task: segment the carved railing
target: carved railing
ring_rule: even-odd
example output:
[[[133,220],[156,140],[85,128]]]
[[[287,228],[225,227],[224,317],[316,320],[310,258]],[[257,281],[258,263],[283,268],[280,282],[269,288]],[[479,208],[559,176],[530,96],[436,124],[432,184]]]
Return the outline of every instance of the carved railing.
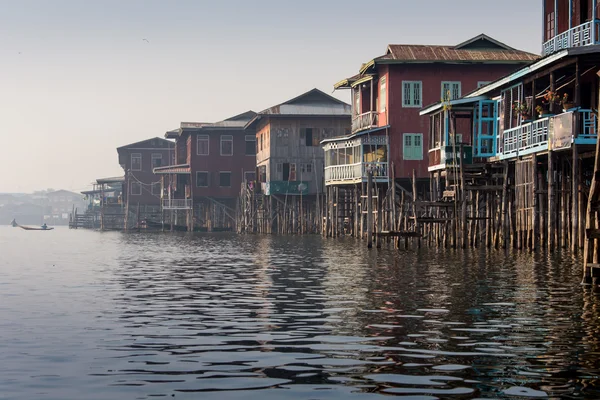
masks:
[[[545,56],[567,48],[591,45],[598,43],[599,39],[599,34],[600,20],[593,20],[572,28],[554,37],[543,44],[542,55]]]
[[[373,127],[376,127],[378,123],[378,113],[371,111],[359,115],[355,117],[352,122],[352,133]]]

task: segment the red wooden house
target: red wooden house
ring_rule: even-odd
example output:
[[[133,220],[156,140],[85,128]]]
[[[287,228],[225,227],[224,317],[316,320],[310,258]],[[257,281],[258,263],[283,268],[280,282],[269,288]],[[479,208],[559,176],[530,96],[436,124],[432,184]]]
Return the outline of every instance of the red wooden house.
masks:
[[[244,130],[245,125],[257,114],[250,111],[216,123],[198,123],[182,122],[180,128],[166,133],[166,137],[176,139],[174,164],[166,167],[155,168],[154,172],[162,177],[163,187],[162,209],[172,212],[174,225],[185,225],[189,230],[193,230],[194,226],[200,229],[213,230],[232,229],[235,223],[235,212],[242,182],[255,180],[256,158],[256,139],[254,131]]]
[[[564,49],[592,45],[600,43],[600,22],[597,1],[593,0],[542,0],[543,4],[543,38],[542,55],[545,56]]]
[[[174,142],[157,137],[130,144],[117,148],[119,163],[125,172],[123,188],[123,203],[126,203],[128,198],[130,204],[142,206],[148,210],[153,209],[160,209],[161,188],[160,183],[160,178],[153,173],[153,169],[159,167],[171,164],[174,159]]]
[[[423,180],[428,179],[428,142],[429,120],[418,115],[421,107],[440,101],[441,97],[455,99],[536,59],[536,55],[515,49],[482,34],[457,45],[443,46],[415,45],[389,45],[385,54],[362,65],[358,74],[335,84],[334,89],[349,89],[352,93],[352,133],[347,137],[327,140],[323,143],[326,153],[326,185],[354,184],[366,181],[366,170],[373,170],[376,182],[387,183],[393,177],[405,187],[415,170],[417,178]],[[353,166],[348,166],[347,159],[352,159]]]

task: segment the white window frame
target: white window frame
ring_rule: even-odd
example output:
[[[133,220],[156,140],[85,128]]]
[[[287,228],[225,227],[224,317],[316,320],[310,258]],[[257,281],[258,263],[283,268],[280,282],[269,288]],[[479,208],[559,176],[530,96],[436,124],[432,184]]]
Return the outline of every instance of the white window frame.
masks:
[[[152,168],[155,168],[154,164],[154,160],[156,159],[160,159],[161,161],[161,165],[159,166],[163,166],[162,161],[163,158],[161,153],[152,153],[151,156],[151,162]]]
[[[133,196],[141,196],[142,194],[142,184],[138,182],[131,182],[130,193]],[[139,191],[138,193],[134,193],[134,189],[135,187],[139,187]]]
[[[196,154],[200,156],[208,156],[210,153],[210,136],[208,135],[197,135],[196,140]],[[206,152],[205,154],[200,152],[200,148],[199,143],[202,141],[206,141],[207,145],[206,146]]]
[[[443,101],[459,99],[462,95],[462,86],[460,81],[442,81],[441,84],[441,99],[443,99]],[[449,86],[449,90],[451,95],[449,99],[447,98],[446,97],[446,93],[444,89],[445,84]],[[458,88],[458,92],[456,98],[454,95],[454,88],[456,87]]]
[[[141,171],[142,169],[142,160],[143,162],[142,154],[140,153],[132,153],[131,156],[131,171]],[[139,167],[138,169],[134,169],[134,161],[133,163],[134,158],[139,158]]]
[[[422,81],[402,81],[402,108],[422,108],[423,100],[422,96],[423,88]],[[413,95],[409,96],[409,102],[407,105],[406,98],[406,92],[405,87],[407,84],[410,85],[410,93]],[[419,102],[417,103],[414,98],[415,88],[418,83],[419,95]]]
[[[491,83],[491,81],[478,81],[477,84],[477,88],[480,88],[487,85]]]
[[[232,179],[232,175],[231,171],[219,171],[219,187],[224,188],[228,188],[232,187],[231,184]],[[229,186],[222,186],[221,183],[221,174],[225,174],[223,173],[228,173],[230,178]]]
[[[233,135],[221,135],[220,138],[220,155],[223,156],[233,156],[234,151],[233,147],[234,147]],[[224,154],[223,151],[223,144],[226,142],[231,142],[231,154]]]
[[[424,159],[423,152],[424,145],[423,138],[423,133],[404,133],[402,139],[402,151],[403,159],[409,161],[420,161]],[[408,158],[406,156],[407,141],[406,143],[407,138],[411,138],[411,143],[409,147],[413,148],[417,147],[414,144],[414,140],[416,137],[420,137],[420,145],[421,151],[419,154],[419,158],[412,157]]]
[[[256,136],[254,135],[245,135],[245,145],[246,147],[244,151],[246,156],[256,156],[257,151],[256,142]],[[254,153],[252,154],[248,154],[247,151],[247,146],[248,146],[247,142],[253,142]]]
[[[198,188],[205,188],[210,187],[210,175],[209,171],[196,171],[195,182],[195,186]],[[206,180],[206,186],[199,186],[198,183],[198,176],[200,173],[205,174],[206,174],[207,179]]]

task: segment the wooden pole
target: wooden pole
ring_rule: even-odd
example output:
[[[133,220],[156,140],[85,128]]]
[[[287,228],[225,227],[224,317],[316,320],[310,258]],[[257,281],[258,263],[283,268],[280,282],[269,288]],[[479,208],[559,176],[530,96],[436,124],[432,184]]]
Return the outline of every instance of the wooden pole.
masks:
[[[460,181],[461,189],[461,226],[461,232],[462,248],[466,248],[467,244],[467,207],[464,172],[463,158],[464,146],[462,142],[460,145],[460,155],[459,153],[460,161],[460,175],[461,183]]]
[[[533,232],[531,240],[531,249],[536,251],[539,232],[539,219],[538,198],[537,191],[538,193],[537,166],[537,155],[534,153],[532,157],[532,180],[533,187],[532,191],[533,199],[533,204],[532,219],[531,223]]]
[[[126,197],[126,208],[124,222],[124,230],[127,231],[128,229],[129,208],[130,200],[130,196],[131,192],[130,188],[131,184],[131,172],[127,170],[126,178],[127,176],[127,181],[126,190],[127,190]]]
[[[367,244],[368,248],[372,248],[373,234],[373,206],[372,202],[373,198],[372,187],[373,176],[371,171],[368,172],[367,191]]]
[[[361,198],[360,200],[361,193],[360,188],[360,183],[359,185],[355,185],[354,190],[354,200],[355,206],[354,213],[355,217],[354,222],[354,235],[352,235],[356,238],[360,237],[359,228],[359,222],[362,215],[361,213],[362,211],[360,207]]]
[[[555,200],[554,185],[554,167],[553,152],[549,150],[548,155],[548,205],[547,209],[548,213],[548,239],[547,243],[549,252],[554,249],[556,234],[556,218],[554,204]]]
[[[390,164],[390,171],[391,199],[390,204],[391,212],[390,231],[395,230],[396,222],[396,193],[395,176],[394,165],[392,161]]]
[[[503,248],[507,248],[508,246],[509,231],[508,216],[509,212],[508,195],[508,182],[509,164],[507,160],[504,163],[503,179],[502,202],[502,244]]]

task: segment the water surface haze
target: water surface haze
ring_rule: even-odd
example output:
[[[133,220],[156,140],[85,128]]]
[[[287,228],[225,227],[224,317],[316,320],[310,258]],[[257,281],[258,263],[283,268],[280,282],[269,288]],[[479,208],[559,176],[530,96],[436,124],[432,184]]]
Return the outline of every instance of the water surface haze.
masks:
[[[580,285],[581,267],[578,260],[568,256],[477,250],[367,250],[364,242],[348,239],[323,239],[317,236],[241,236],[233,234],[183,234],[99,232],[61,228],[47,232],[0,227],[0,399],[142,399],[165,398],[188,399],[367,399],[391,396],[407,399],[524,398],[598,398],[600,304],[597,296]]]

